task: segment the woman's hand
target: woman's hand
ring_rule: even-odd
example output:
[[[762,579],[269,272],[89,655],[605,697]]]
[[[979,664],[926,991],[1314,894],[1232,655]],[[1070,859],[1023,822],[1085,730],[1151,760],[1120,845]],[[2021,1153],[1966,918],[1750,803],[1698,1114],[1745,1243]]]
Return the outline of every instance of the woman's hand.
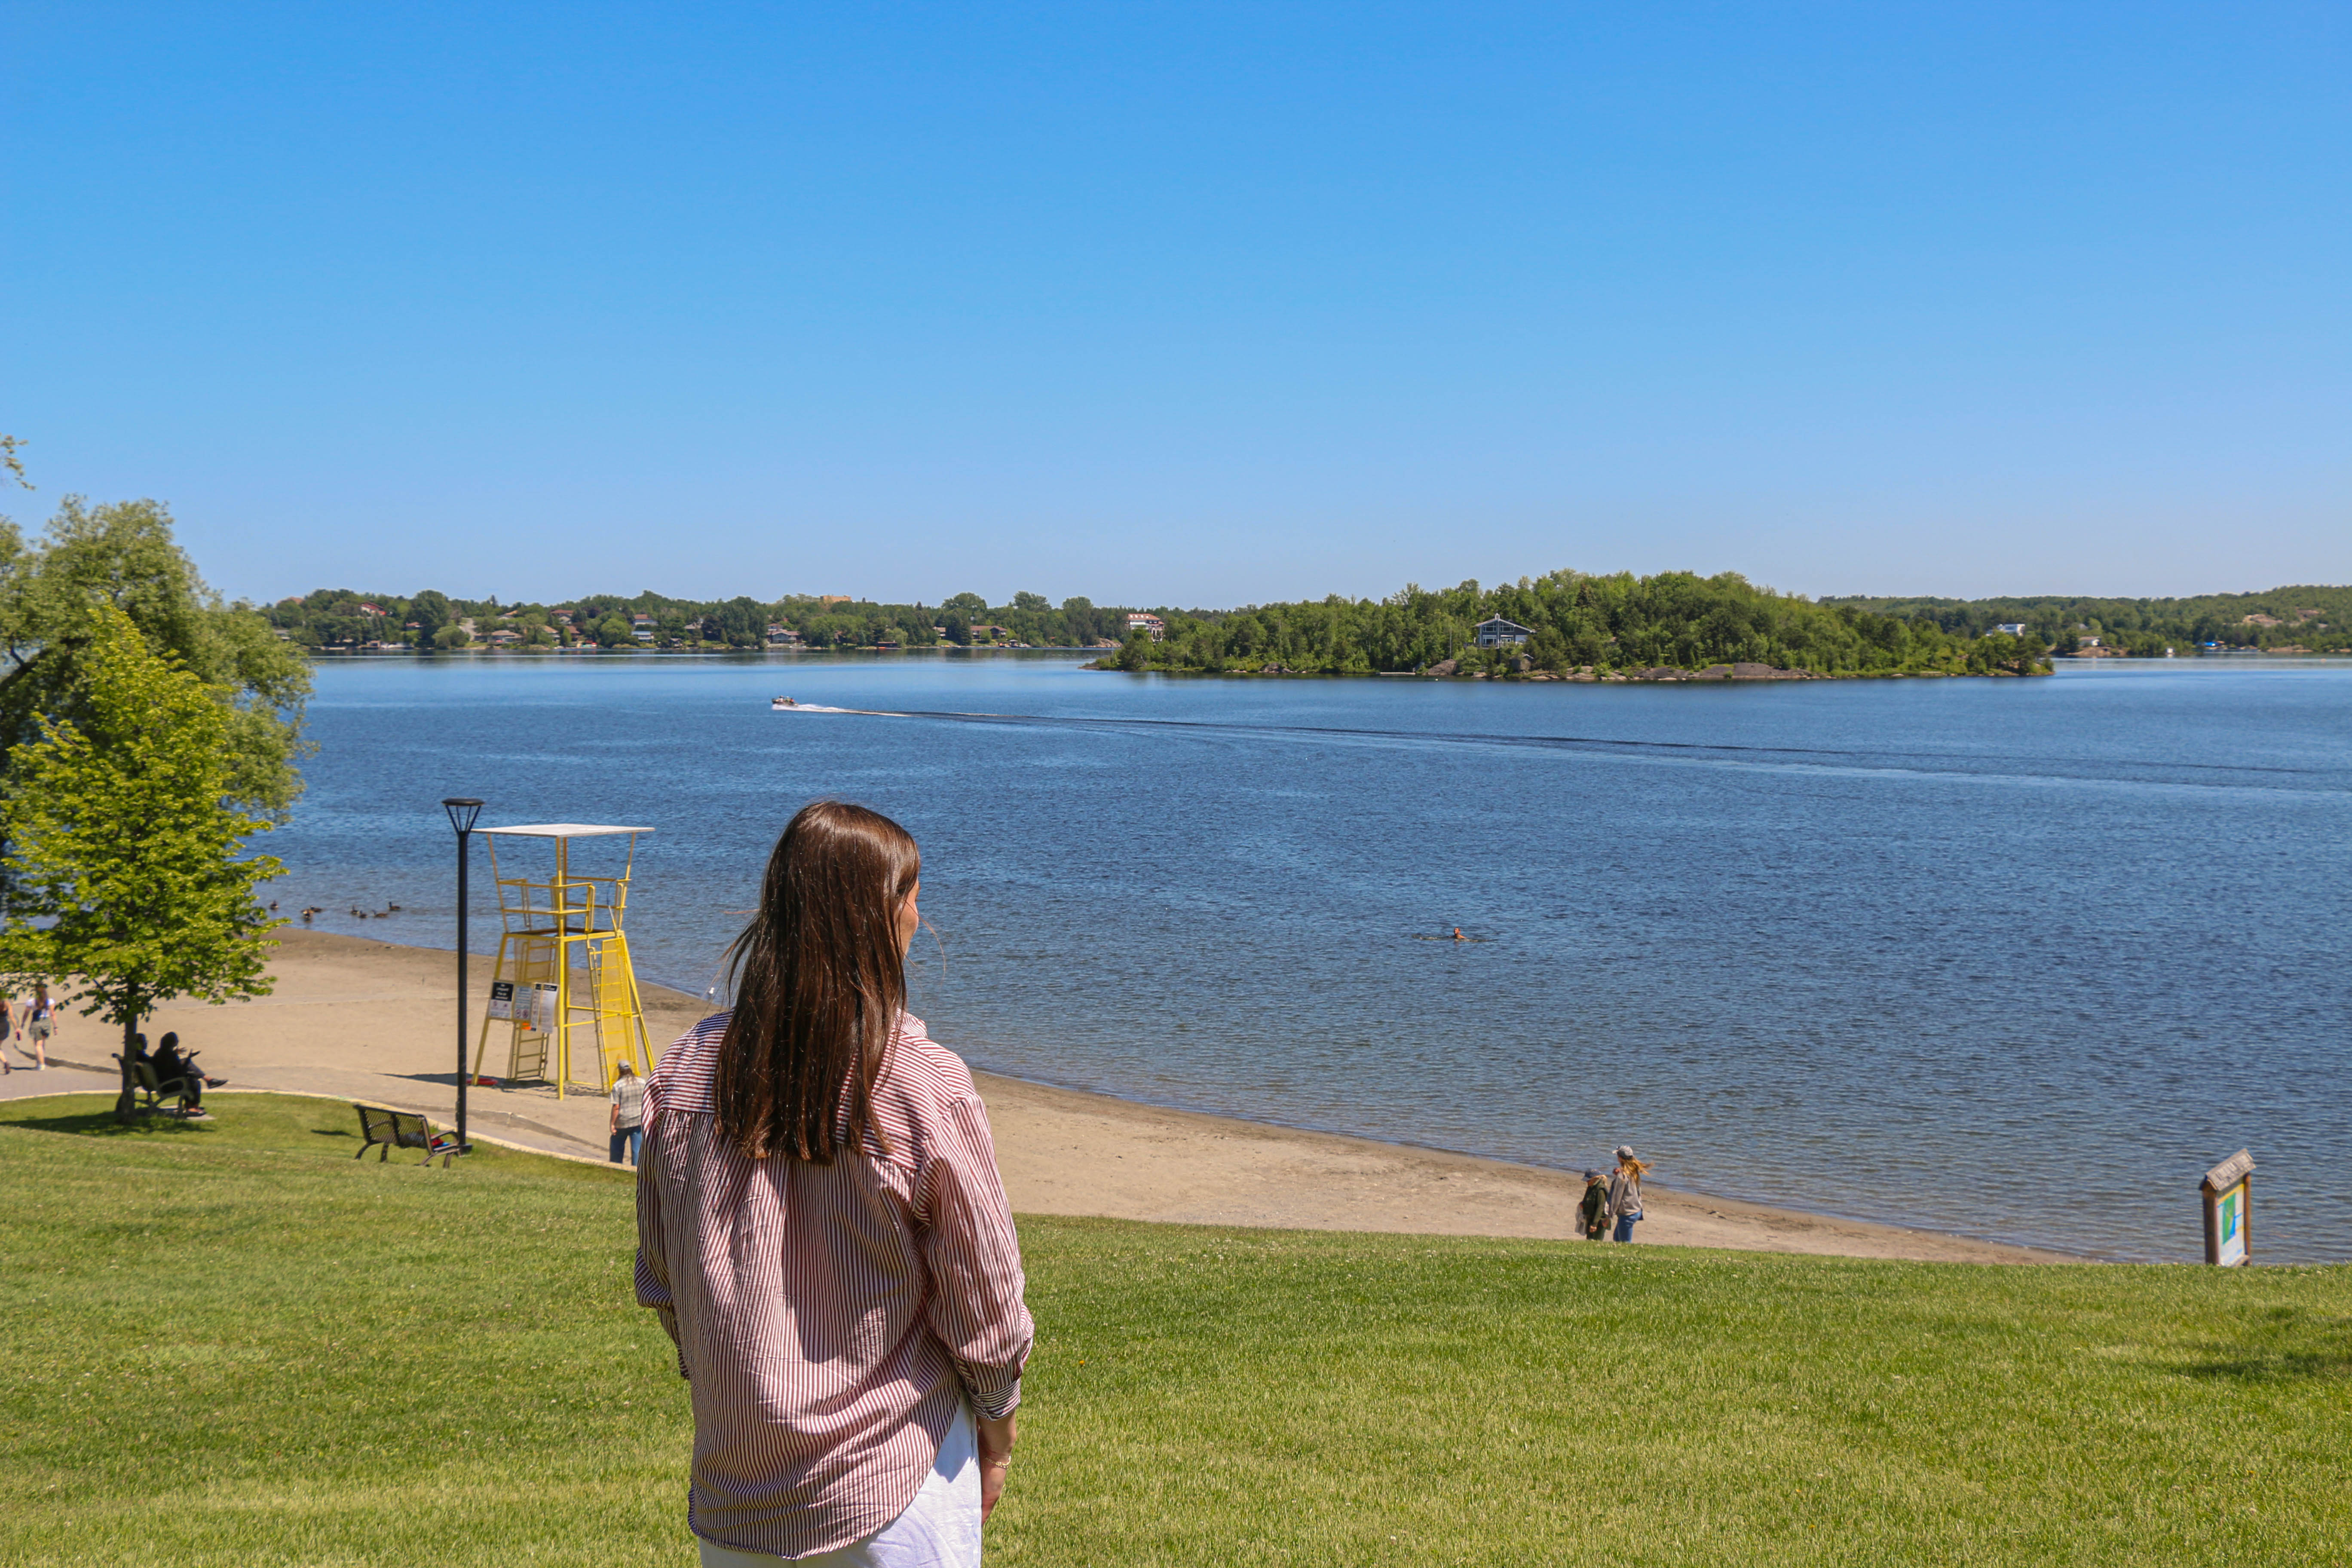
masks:
[[[982,1511],[983,1522],[998,1501],[1004,1487],[1016,1435],[1017,1412],[998,1419],[979,1419],[976,1423],[981,1473]]]

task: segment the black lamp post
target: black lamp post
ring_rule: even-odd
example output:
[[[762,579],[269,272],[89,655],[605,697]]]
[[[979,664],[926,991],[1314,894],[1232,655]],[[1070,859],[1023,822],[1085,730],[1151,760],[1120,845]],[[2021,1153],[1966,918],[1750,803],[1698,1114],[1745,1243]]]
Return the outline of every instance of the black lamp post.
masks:
[[[468,1066],[466,1048],[468,1017],[467,942],[469,836],[485,803],[471,797],[451,797],[441,802],[457,836],[457,1138],[460,1152],[470,1152],[467,1138]]]

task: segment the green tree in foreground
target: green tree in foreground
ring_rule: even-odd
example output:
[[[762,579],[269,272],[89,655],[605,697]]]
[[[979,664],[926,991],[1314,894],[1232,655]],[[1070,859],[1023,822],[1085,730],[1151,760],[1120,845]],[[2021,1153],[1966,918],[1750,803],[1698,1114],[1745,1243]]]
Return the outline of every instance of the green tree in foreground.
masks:
[[[256,886],[284,869],[273,857],[238,858],[246,837],[270,826],[227,803],[235,786],[230,714],[216,692],[175,659],[153,653],[127,613],[102,605],[90,609],[81,656],[84,687],[80,721],[40,717],[38,740],[13,748],[9,763],[20,786],[6,803],[5,818],[14,896],[0,934],[0,972],[15,980],[45,979],[79,991],[83,1011],[119,1026],[127,1054],[132,1035],[157,1002],[191,995],[213,1003],[268,994],[264,936],[275,924],[255,897]]]
[[[169,511],[152,500],[94,505],[68,496],[39,542],[27,545],[14,524],[0,519],[0,753],[34,741],[43,721],[85,721],[91,605],[106,605],[127,614],[151,649],[170,657],[212,691],[226,726],[221,743],[230,768],[226,797],[281,821],[302,786],[297,768],[303,706],[310,690],[310,664],[300,649],[275,637],[266,618],[243,605],[226,605],[207,586],[173,538]],[[16,795],[23,787],[11,766],[0,780],[0,794]]]

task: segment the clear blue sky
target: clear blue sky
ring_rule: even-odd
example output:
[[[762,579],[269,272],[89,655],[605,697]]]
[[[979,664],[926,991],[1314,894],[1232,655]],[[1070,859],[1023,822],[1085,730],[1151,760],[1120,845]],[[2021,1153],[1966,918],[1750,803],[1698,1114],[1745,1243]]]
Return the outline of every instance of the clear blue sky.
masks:
[[[1207,605],[1577,568],[1728,570],[1804,593],[2189,592],[2352,578],[2352,13],[2332,5],[123,5],[49,2],[0,10],[0,428],[22,436],[39,491],[5,504],[32,524],[65,492],[164,498],[215,584],[258,598],[331,585],[534,599],[645,587],[687,595],[834,592],[935,601],[959,590]]]

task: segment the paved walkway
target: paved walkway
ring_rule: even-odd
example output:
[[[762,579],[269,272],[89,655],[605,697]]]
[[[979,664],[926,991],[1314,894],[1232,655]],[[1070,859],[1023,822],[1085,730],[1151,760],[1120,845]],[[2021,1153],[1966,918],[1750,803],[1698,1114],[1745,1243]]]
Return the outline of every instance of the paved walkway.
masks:
[[[45,1070],[30,1070],[17,1064],[17,1069],[0,1077],[0,1100],[72,1092],[118,1093],[120,1081],[110,1062],[102,1072],[55,1065]],[[14,1046],[5,1047],[15,1057]]]
[[[457,1083],[453,953],[294,930],[282,931],[272,995],[223,1005],[176,1004],[158,1010],[145,1029],[151,1040],[174,1030],[207,1074],[229,1080],[226,1088],[206,1090],[206,1100],[250,1089],[290,1092],[419,1111],[444,1126],[454,1126]],[[551,1153],[604,1160],[608,1152],[608,1105],[601,1095],[574,1093],[559,1100],[552,1088],[494,1089],[468,1088],[468,1132]],[[69,1014],[61,1023],[49,1070],[0,1076],[0,1098],[71,1091],[116,1093],[115,1042],[97,1022]],[[702,1014],[698,1000],[649,988],[645,998],[656,1052]],[[472,1018],[483,1016],[492,963],[478,957],[471,963]],[[495,1077],[507,1068],[500,1046],[494,1044],[483,1070]]]

